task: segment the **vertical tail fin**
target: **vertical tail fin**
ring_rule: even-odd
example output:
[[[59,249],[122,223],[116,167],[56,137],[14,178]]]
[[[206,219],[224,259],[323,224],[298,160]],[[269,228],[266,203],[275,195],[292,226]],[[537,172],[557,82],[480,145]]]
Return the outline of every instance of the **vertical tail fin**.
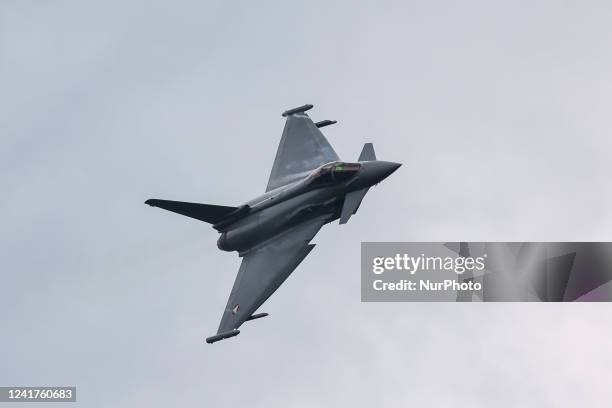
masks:
[[[363,147],[360,155],[358,159],[358,161],[375,161],[376,157],[373,145],[372,143],[365,143]]]
[[[154,199],[149,199],[144,203],[151,206],[160,208],[212,224],[216,224],[225,219],[241,208],[239,207],[234,207],[215,205],[195,203]]]

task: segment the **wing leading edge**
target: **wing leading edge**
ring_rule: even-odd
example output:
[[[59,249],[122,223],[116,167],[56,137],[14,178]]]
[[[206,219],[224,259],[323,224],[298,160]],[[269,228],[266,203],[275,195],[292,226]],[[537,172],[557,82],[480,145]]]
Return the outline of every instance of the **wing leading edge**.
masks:
[[[243,259],[223,314],[217,334],[209,339],[221,339],[228,334],[236,335],[240,326],[252,317],[254,312],[267,300],[290,275],[315,246],[309,243],[326,221],[321,217],[301,224],[289,231],[244,255]]]
[[[283,115],[287,118],[270,176],[266,192],[290,183],[306,176],[308,172],[326,163],[340,159],[335,151],[317,126],[304,111],[311,109],[312,105],[305,106],[287,111]]]

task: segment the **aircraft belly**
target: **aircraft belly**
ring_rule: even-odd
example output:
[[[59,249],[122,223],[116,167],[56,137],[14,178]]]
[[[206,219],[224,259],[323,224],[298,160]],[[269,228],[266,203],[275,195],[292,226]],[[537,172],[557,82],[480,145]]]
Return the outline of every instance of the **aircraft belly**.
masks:
[[[232,228],[223,234],[218,243],[220,248],[227,251],[237,251],[243,253],[278,235],[300,223],[327,214],[332,215],[336,210],[336,205],[337,200],[333,197],[324,201],[314,200],[315,196],[309,197],[296,197],[268,208],[263,209],[243,219]]]

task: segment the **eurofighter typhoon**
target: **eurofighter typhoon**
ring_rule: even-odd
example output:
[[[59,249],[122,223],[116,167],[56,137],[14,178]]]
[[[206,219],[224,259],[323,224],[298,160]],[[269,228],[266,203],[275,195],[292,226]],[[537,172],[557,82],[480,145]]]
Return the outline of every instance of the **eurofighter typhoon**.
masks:
[[[254,313],[281,285],[315,246],[311,241],[324,224],[340,219],[339,224],[345,224],[358,209],[369,188],[383,180],[400,167],[400,163],[377,161],[372,143],[365,143],[357,162],[343,162],[319,129],[337,122],[329,120],[314,123],[306,112],[314,106],[305,105],[285,112],[281,115],[287,118],[265,193],[250,201],[237,207],[154,199],[147,199],[146,204],[209,223],[221,234],[217,244],[220,250],[238,252],[242,262],[221,319],[217,334],[206,339],[208,344],[238,335],[240,326],[247,321],[267,316],[267,313]]]

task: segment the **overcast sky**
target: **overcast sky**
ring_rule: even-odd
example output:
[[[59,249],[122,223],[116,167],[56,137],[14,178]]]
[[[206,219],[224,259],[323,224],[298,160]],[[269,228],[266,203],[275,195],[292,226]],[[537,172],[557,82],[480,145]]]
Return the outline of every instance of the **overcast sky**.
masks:
[[[360,241],[612,241],[612,52],[612,7],[606,1],[300,2],[105,1],[94,6],[79,2],[2,1],[0,13],[0,385],[77,385],[79,407],[251,406],[255,407],[374,406],[542,407],[610,406],[612,310],[611,304],[377,304],[360,302]],[[379,159],[403,162],[403,167],[367,195],[357,215],[346,226],[327,225],[313,241],[319,245],[262,309],[271,317],[244,324],[241,336],[209,346],[203,339],[215,333],[240,261],[236,254],[218,251],[215,232],[209,225],[143,205],[149,197],[238,206],[264,191],[283,125],[282,111],[306,103],[313,103],[312,118],[340,121],[324,131],[342,159],[356,159],[364,142],[373,142]]]

